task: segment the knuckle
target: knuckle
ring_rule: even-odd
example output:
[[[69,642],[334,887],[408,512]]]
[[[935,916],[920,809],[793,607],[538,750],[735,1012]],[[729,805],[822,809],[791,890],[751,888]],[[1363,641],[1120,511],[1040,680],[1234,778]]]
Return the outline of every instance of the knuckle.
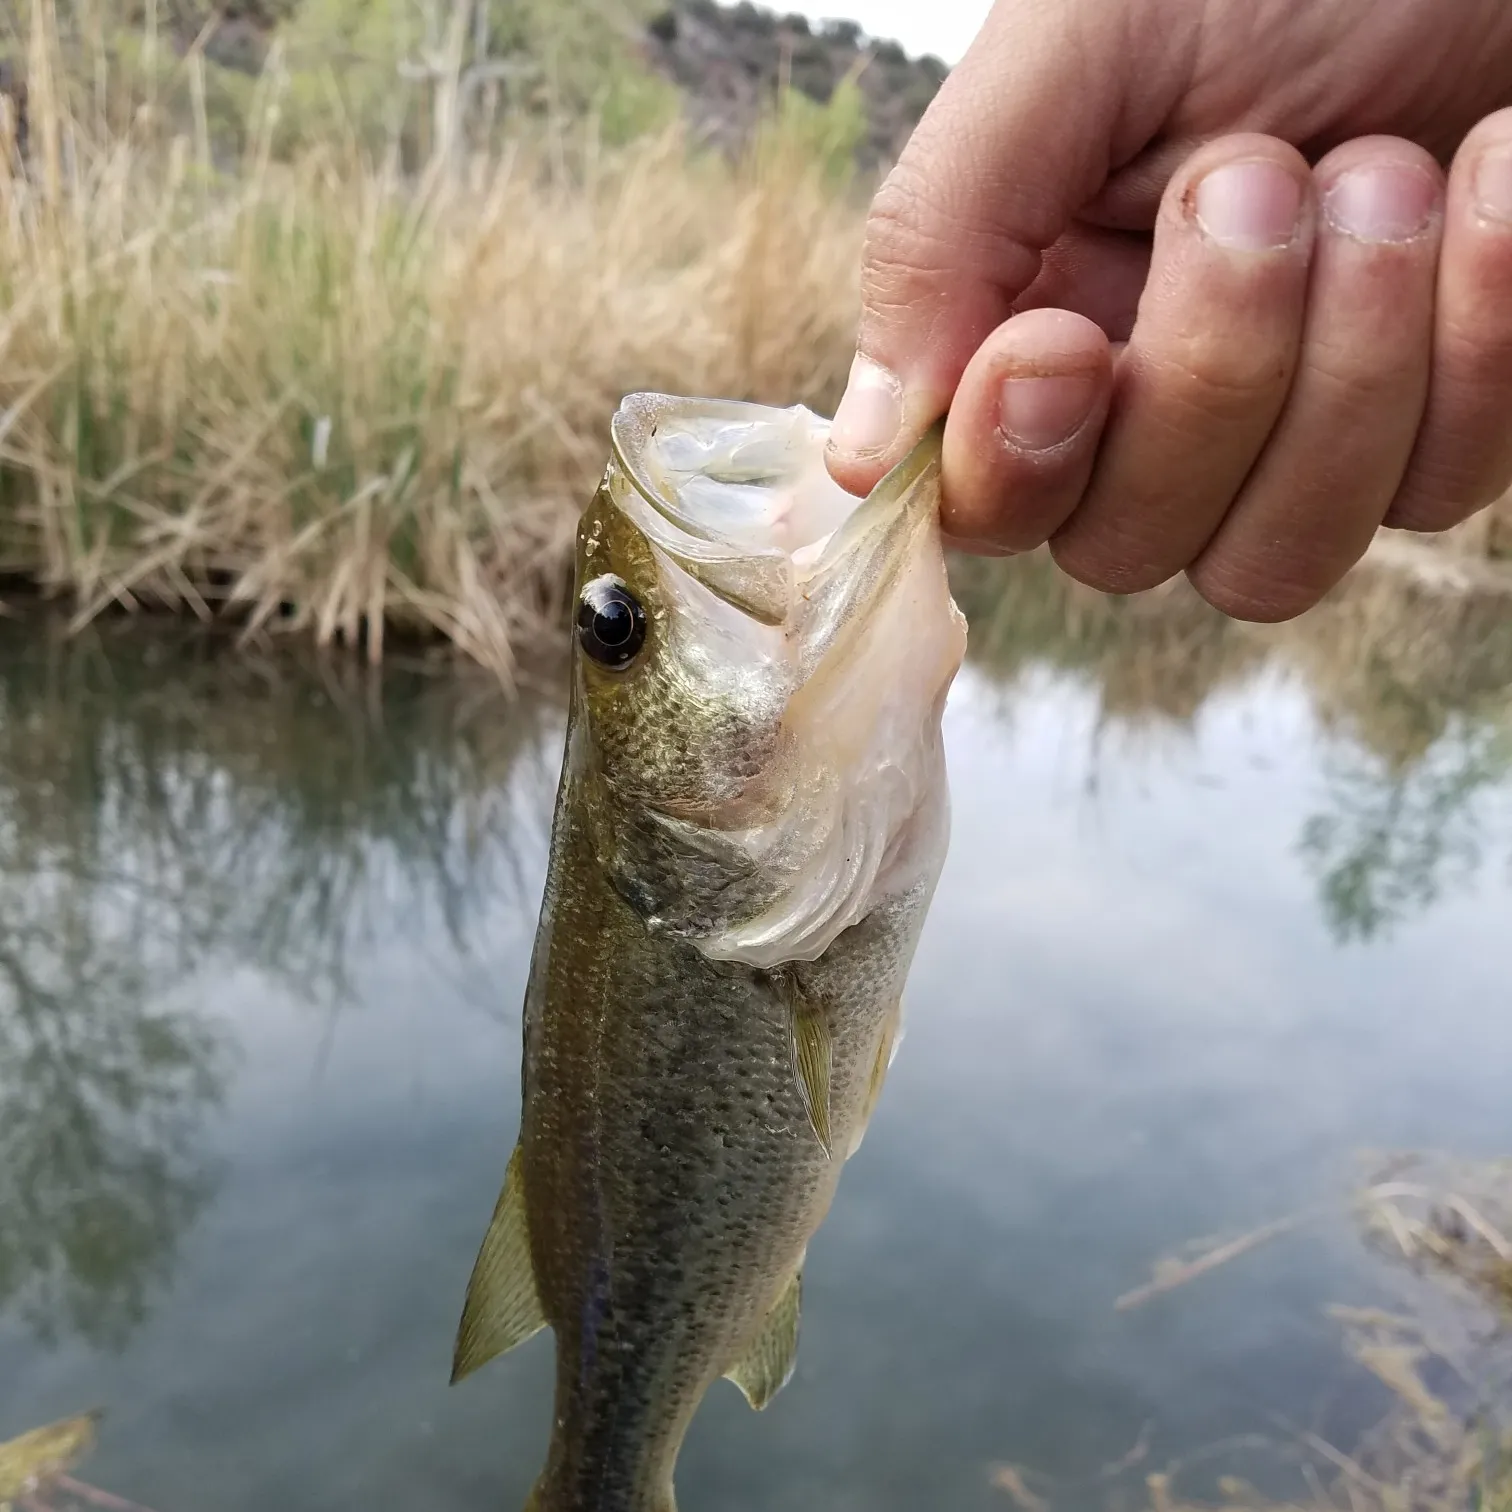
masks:
[[[1292,376],[1289,356],[1260,346],[1205,336],[1191,340],[1149,362],[1145,378],[1152,388],[1164,394],[1177,412],[1188,412],[1201,421],[1223,423],[1252,420],[1258,400],[1282,391]]]
[[[910,265],[916,260],[921,228],[929,220],[927,187],[905,158],[892,168],[875,195],[866,219],[863,255],[866,261],[879,267]]]
[[[1309,344],[1305,361],[1315,411],[1393,413],[1402,396],[1421,392],[1427,373],[1427,354],[1410,361],[1396,360],[1367,341],[1358,340],[1357,332],[1353,339],[1343,334],[1336,336],[1319,335]]]
[[[1503,299],[1487,299],[1472,310],[1441,314],[1435,345],[1435,360],[1441,369],[1464,375],[1462,382],[1472,386],[1497,385],[1509,392],[1479,396],[1479,404],[1496,406],[1503,417],[1512,403],[1512,311],[1505,308]],[[1508,302],[1512,302],[1512,287],[1508,288]]]
[[[1512,457],[1496,467],[1468,468],[1446,452],[1416,462],[1392,503],[1385,522],[1392,527],[1425,534],[1437,534],[1461,524],[1472,515],[1503,497],[1512,483]]]
[[[872,202],[865,225],[860,280],[863,310],[875,315],[906,317],[911,322],[941,314],[949,303],[953,281],[949,272],[959,253],[949,233],[949,221],[932,199],[929,188],[917,172],[900,161],[889,174]]]
[[[1050,555],[1060,570],[1084,585],[1106,594],[1123,595],[1147,591],[1167,581],[1180,570],[1180,564],[1162,560],[1146,543],[1122,539],[1121,534],[1105,530],[1084,532],[1073,528],[1051,536],[1049,544]]]
[[[1040,269],[1040,252],[1017,236],[1012,225],[999,219],[971,173],[938,171],[928,142],[915,139],[893,167],[874,196],[867,214],[862,247],[862,286],[865,299],[901,303],[922,297],[939,301],[957,296],[961,283],[1025,286]]]
[[[1258,623],[1278,623],[1296,618],[1314,606],[1332,586],[1332,581],[1279,570],[1276,564],[1257,566],[1216,553],[1199,559],[1187,571],[1188,580],[1205,601],[1230,619]]]
[[[943,271],[973,260],[980,252],[972,218],[953,209],[944,185],[919,164],[905,157],[894,166],[877,192],[868,211],[864,235],[863,262],[880,270]]]

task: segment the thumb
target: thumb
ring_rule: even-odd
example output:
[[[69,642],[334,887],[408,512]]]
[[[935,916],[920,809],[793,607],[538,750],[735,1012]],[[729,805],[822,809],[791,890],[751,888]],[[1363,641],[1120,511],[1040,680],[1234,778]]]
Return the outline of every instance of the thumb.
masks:
[[[1092,198],[1113,168],[1143,148],[1176,91],[1155,77],[1179,51],[1168,14],[1159,60],[1142,58],[1129,36],[1133,21],[1118,0],[998,0],[970,49],[944,83],[871,205],[865,234],[857,356],[832,428],[827,461],[837,483],[862,494],[945,412],[968,361],[1039,272],[1042,251],[1058,239],[1079,207]]]

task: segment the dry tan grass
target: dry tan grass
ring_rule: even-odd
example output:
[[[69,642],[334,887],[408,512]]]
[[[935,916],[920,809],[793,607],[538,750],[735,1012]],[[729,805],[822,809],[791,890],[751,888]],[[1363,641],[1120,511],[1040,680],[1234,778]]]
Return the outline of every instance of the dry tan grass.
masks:
[[[1054,1512],[1071,1491],[1082,1506],[1090,1493],[1110,1509],[1133,1506],[1154,1512],[1512,1512],[1512,1391],[1507,1328],[1512,1316],[1512,1161],[1479,1162],[1392,1156],[1350,1199],[1365,1238],[1434,1281],[1405,1313],[1336,1305],[1327,1310],[1359,1375],[1385,1388],[1386,1409],[1362,1440],[1348,1453],[1308,1428],[1280,1423],[1275,1433],[1245,1435],[1152,1470],[1149,1425],[1128,1453],[1074,1486],[1060,1485],[1020,1464],[993,1466],[991,1482],[1019,1512]],[[1337,1204],[1325,1201],[1236,1237],[1206,1241],[1157,1262],[1151,1282],[1117,1299],[1119,1308],[1140,1307],[1337,1210]],[[1234,1475],[1217,1475],[1212,1494],[1198,1499],[1186,1488],[1217,1460],[1237,1451],[1269,1458],[1271,1470],[1288,1469],[1296,1491],[1281,1500]]]
[[[591,126],[519,135],[504,152],[434,161],[416,180],[335,145],[280,163],[268,150],[279,98],[271,75],[256,110],[258,139],[235,175],[215,171],[207,138],[140,131],[93,137],[63,97],[53,16],[35,0],[30,61],[30,169],[0,182],[0,571],[74,597],[81,620],[112,604],[161,604],[359,643],[378,659],[386,626],[432,627],[505,676],[559,605],[573,519],[606,460],[607,420],[622,393],[644,387],[823,405],[835,398],[849,356],[861,214],[797,141],[774,126],[739,165],[696,154],[675,130],[611,153],[595,147]]]

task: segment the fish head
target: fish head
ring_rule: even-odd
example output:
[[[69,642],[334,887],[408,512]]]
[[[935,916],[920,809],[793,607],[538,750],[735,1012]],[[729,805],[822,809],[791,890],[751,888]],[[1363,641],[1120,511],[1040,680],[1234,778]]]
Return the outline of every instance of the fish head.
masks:
[[[965,652],[965,624],[948,591],[938,518],[940,446],[936,429],[863,500],[838,488],[823,465],[828,423],[808,410],[639,393],[628,397],[614,416],[612,460],[579,526],[574,694],[586,751],[610,817],[622,879],[656,925],[689,936],[710,955],[760,965],[815,956],[886,887],[937,865],[943,851],[940,719],[946,694]]]

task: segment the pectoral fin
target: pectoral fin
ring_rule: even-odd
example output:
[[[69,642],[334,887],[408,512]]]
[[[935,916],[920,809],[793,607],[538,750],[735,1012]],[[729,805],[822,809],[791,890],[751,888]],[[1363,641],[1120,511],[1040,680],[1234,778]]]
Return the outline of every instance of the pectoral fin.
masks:
[[[794,1275],[772,1308],[743,1356],[724,1374],[740,1388],[753,1409],[761,1411],[790,1379],[795,1365],[801,1307],[801,1268]]]
[[[455,1348],[451,1382],[455,1383],[495,1357],[521,1344],[547,1325],[536,1287],[527,1234],[520,1152],[518,1145],[511,1156],[502,1190],[471,1275]]]
[[[792,1001],[792,1042],[793,1062],[803,1103],[814,1132],[827,1156],[832,1156],[830,1101],[833,1049],[831,1032],[821,1005],[797,994]]]
[[[870,1075],[864,1105],[856,1126],[847,1159],[855,1155],[863,1140],[881,1093],[887,1074],[896,1055],[902,1036],[902,1005],[900,999],[883,1027]]]

